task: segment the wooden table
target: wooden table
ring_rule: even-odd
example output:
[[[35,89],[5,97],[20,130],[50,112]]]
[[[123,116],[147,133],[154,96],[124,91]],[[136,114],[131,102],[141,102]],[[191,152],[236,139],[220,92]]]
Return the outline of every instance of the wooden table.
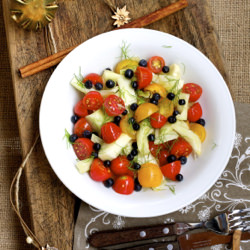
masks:
[[[21,79],[18,73],[18,68],[40,59],[71,46],[79,44],[96,35],[113,29],[111,16],[113,11],[101,0],[59,0],[59,8],[54,21],[40,32],[28,32],[21,29],[11,20],[9,13],[9,1],[3,1],[4,14],[12,75],[19,129],[23,153],[24,157],[29,150],[39,130],[38,122],[40,102],[44,89],[53,69],[50,69],[27,78]],[[60,249],[72,249],[73,239],[75,204],[76,197],[67,190],[54,173],[46,158],[40,140],[25,169],[28,198],[33,229],[43,245],[47,243]],[[147,28],[163,31],[181,38],[190,43],[203,52],[216,66],[227,82],[227,77],[216,34],[213,28],[210,11],[207,4],[207,0],[189,0],[189,6],[185,9],[148,26]],[[122,7],[126,4],[132,19],[138,18],[176,1],[148,0],[115,0],[115,6]]]

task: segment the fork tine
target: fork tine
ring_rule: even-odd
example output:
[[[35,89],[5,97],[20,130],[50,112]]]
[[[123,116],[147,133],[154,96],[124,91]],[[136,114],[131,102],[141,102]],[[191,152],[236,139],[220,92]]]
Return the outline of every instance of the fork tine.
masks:
[[[244,220],[250,218],[250,214],[246,214],[248,215],[240,216],[235,216],[229,219],[228,218],[229,223],[233,222],[237,220]]]
[[[243,209],[239,209],[233,210],[230,214],[229,212],[228,216],[238,215],[236,214],[242,214],[248,212],[250,212],[250,208],[247,208]]]

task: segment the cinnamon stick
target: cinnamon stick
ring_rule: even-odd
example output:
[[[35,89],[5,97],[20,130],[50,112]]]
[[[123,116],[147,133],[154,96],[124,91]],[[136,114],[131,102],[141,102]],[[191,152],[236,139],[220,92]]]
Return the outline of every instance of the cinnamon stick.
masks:
[[[140,28],[146,26],[159,20],[180,10],[186,7],[188,4],[187,0],[179,0],[179,1],[163,8],[149,14],[143,17],[137,19],[116,29],[127,28]],[[22,78],[35,74],[56,65],[62,61],[62,59],[76,47],[79,45],[76,45],[59,52],[40,60],[30,64],[26,66],[21,67],[19,70],[20,73]]]

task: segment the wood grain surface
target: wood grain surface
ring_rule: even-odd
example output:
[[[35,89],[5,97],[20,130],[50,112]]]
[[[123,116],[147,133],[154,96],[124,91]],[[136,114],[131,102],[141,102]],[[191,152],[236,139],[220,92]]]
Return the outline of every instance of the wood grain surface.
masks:
[[[113,29],[111,16],[113,11],[101,0],[59,0],[59,7],[56,17],[50,25],[40,32],[28,32],[21,29],[10,19],[9,10],[9,0],[4,0],[3,5],[5,22],[9,51],[19,129],[23,154],[26,155],[34,140],[36,135],[39,131],[39,111],[40,103],[44,89],[53,69],[48,70],[24,79],[20,78],[17,69],[59,51],[78,44],[96,35]],[[43,245],[47,243],[60,249],[71,249],[73,242],[75,196],[67,190],[54,173],[47,160],[40,141],[25,169],[27,188],[27,194],[30,206],[30,212],[33,224],[33,229]],[[147,26],[147,28],[166,32],[181,38],[190,43],[203,52],[216,66],[226,81],[228,80],[216,34],[213,28],[210,11],[207,4],[207,0],[189,0],[189,5],[186,9]],[[113,2],[115,6],[122,7],[126,4],[132,19],[138,18],[176,1],[162,0],[118,0]]]

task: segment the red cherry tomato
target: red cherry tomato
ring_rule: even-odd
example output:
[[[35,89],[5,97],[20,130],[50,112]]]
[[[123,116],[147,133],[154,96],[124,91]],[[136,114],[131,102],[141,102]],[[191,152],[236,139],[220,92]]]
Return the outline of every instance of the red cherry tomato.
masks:
[[[88,130],[92,132],[92,129],[90,125],[85,118],[81,118],[75,123],[73,132],[79,137],[83,137],[83,132],[86,130]]]
[[[198,103],[193,104],[189,109],[188,112],[188,120],[191,122],[195,122],[201,118],[202,114],[202,109],[200,104]]]
[[[185,83],[183,87],[182,92],[190,94],[189,100],[190,102],[194,102],[198,100],[202,94],[202,88],[198,85],[194,83]]]
[[[114,191],[120,194],[124,194],[127,195],[132,193],[134,189],[134,180],[131,176],[127,175],[125,175],[117,178],[113,186]]]
[[[125,109],[125,105],[123,100],[119,97],[115,95],[110,95],[105,99],[104,104],[105,112],[110,116],[116,116],[122,114]]]
[[[81,100],[79,101],[78,101],[74,108],[74,114],[80,117],[84,117],[88,115],[88,111],[86,107],[83,105],[83,101]]]
[[[93,150],[93,144],[94,144],[90,139],[84,138],[79,138],[74,142],[73,146],[73,150],[74,148],[75,153],[79,160],[83,160],[88,158],[90,157]]]
[[[181,138],[179,138],[174,142],[173,143],[171,147],[172,147],[170,153],[171,154],[175,155],[178,159],[181,156],[188,156],[192,151],[192,147],[187,141],[180,137]]]
[[[169,151],[166,149],[162,150],[160,150],[159,155],[158,153],[159,165],[162,166],[164,165],[167,164],[167,158],[169,155]]]
[[[149,85],[152,80],[153,74],[152,76],[152,72],[149,69],[144,67],[138,66],[135,72],[135,75],[137,79],[138,85],[138,89],[142,89]]]
[[[95,159],[94,159],[91,165],[90,170],[90,176],[93,180],[98,181],[104,181],[112,177],[110,176],[112,175],[110,169],[105,167],[102,161],[98,158],[97,158]]]
[[[88,80],[90,80],[92,83],[93,84],[95,85],[97,82],[98,84],[98,82],[103,84],[103,81],[101,76],[95,73],[92,73],[88,74],[88,75],[84,77],[83,81],[84,83]]]
[[[174,181],[176,181],[176,175],[180,173],[181,166],[181,162],[179,161],[175,161],[171,163],[169,163],[167,164],[161,167],[160,166],[163,175],[168,178]]]
[[[167,119],[167,118],[159,113],[155,113],[151,115],[150,120],[151,126],[154,128],[160,128],[166,123]]]
[[[107,143],[111,143],[118,139],[122,132],[120,127],[115,124],[111,122],[109,122],[105,124],[101,127],[101,133],[103,140]]]
[[[157,74],[161,72],[163,67],[165,66],[165,62],[163,58],[158,56],[155,56],[151,57],[148,61],[148,67],[152,72]]]
[[[129,169],[130,165],[131,165],[129,160],[128,160],[126,156],[118,156],[118,157],[113,160],[112,159],[111,166],[111,170],[114,174],[119,176],[124,175],[129,175],[133,177],[134,176],[134,172],[133,171]]]
[[[159,154],[161,150],[166,149],[165,145],[163,144],[159,144],[157,145],[153,143],[155,142],[149,141],[149,148],[151,153],[154,157],[158,157]]]
[[[89,110],[97,110],[102,106],[103,102],[103,98],[101,94],[99,92],[95,91],[91,91],[89,92],[84,96],[83,101],[83,105]]]

